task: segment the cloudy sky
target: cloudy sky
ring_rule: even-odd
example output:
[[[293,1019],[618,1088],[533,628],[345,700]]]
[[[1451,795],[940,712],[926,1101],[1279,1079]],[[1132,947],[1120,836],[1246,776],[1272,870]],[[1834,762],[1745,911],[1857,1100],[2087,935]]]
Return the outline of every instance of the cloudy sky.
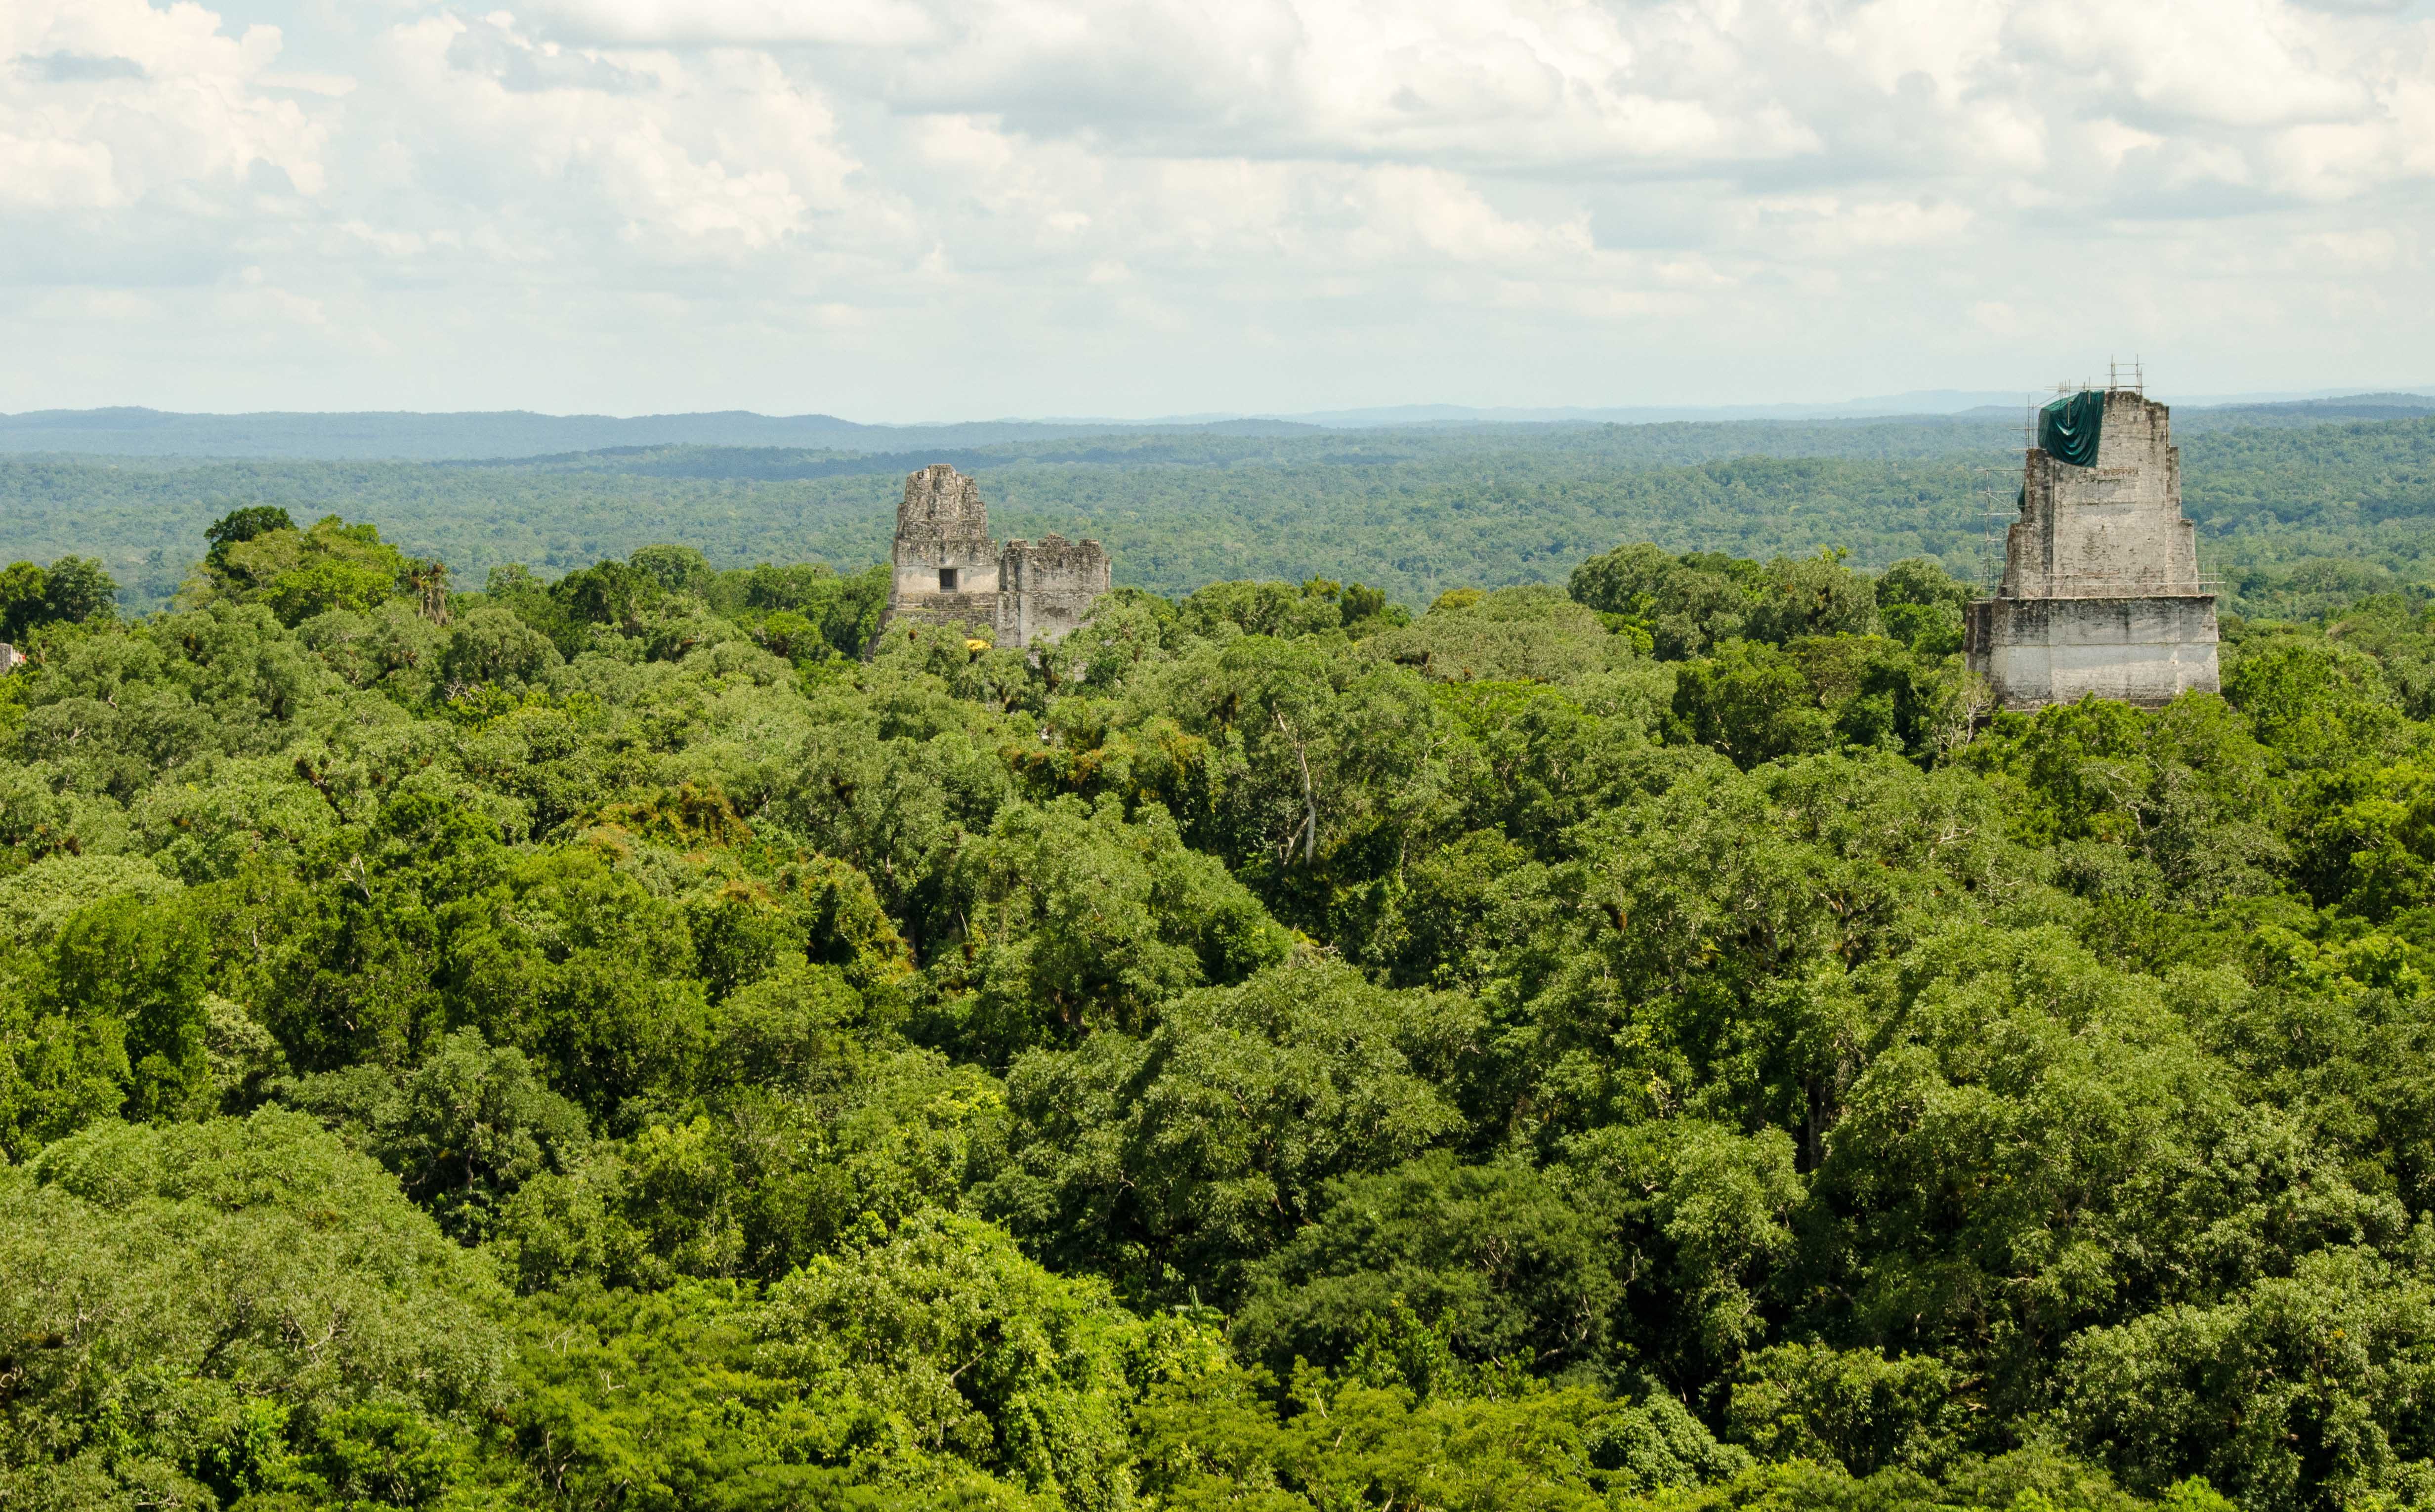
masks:
[[[133,403],[164,407],[823,411],[863,420],[1265,411],[1407,403],[1536,405],[1813,401],[1929,387],[2028,389],[2139,352],[2156,387],[2185,393],[2435,383],[2435,0],[522,0],[513,10],[373,0],[0,0],[0,410]]]

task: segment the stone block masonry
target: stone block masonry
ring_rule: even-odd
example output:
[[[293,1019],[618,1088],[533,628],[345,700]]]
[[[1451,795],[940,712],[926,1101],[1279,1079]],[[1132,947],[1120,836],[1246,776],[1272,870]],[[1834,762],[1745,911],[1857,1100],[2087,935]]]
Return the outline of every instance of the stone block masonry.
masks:
[[[1028,645],[1035,637],[1056,642],[1086,621],[1096,601],[1112,589],[1112,561],[1097,540],[1073,541],[1053,533],[1037,541],[1009,541],[1000,554],[996,634],[1000,644]]]
[[[999,552],[989,535],[986,512],[975,479],[944,464],[936,464],[908,474],[898,511],[889,617],[913,616],[940,622],[958,617],[984,625],[994,623]]]
[[[1969,667],[1987,679],[2001,706],[2021,711],[2094,695],[2144,706],[2161,705],[2186,691],[2219,689],[2215,596],[2199,573],[2193,525],[2182,516],[2178,449],[2169,442],[2169,409],[2130,387],[2104,390],[2097,453],[2088,466],[2072,465],[2033,445],[2026,454],[2018,518],[2008,526],[2004,575],[1993,597],[1967,606],[1965,644]]]
[[[889,599],[883,626],[902,620],[991,627],[1000,645],[1028,646],[1035,638],[1055,642],[1088,619],[1093,603],[1111,587],[1111,561],[1097,541],[1069,541],[1054,534],[1036,541],[1011,541],[1001,549],[990,537],[986,511],[976,479],[945,464],[935,464],[908,474],[898,514]]]

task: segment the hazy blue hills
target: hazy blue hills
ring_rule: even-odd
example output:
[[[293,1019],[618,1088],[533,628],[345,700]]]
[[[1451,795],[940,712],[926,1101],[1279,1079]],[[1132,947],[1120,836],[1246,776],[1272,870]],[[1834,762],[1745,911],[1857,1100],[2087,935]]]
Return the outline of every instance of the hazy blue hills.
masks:
[[[1343,468],[1416,463],[1493,468],[1514,455],[1566,458],[1576,465],[1629,470],[1750,457],[1921,458],[1969,455],[1995,459],[2018,443],[2020,421],[1938,415],[1868,420],[1793,421],[1681,421],[1627,425],[1541,422],[1334,430],[1306,426],[1263,431],[1244,425],[1209,425],[1183,431],[1138,430],[976,445],[936,440],[896,451],[690,445],[623,447],[544,455],[443,462],[439,466],[480,472],[530,470],[669,478],[796,480],[905,472],[941,461],[971,472],[1017,466],[1148,468]]]
[[[2210,424],[2272,425],[2309,424],[2339,421],[2381,421],[2415,418],[2435,414],[2435,398],[2421,394],[2393,392],[2364,394],[2273,404],[2225,404],[2201,410]]]
[[[1169,429],[1229,435],[1288,434],[1319,427],[1274,420],[1244,419],[1167,426],[1087,422],[981,421],[957,424],[895,426],[866,425],[825,415],[768,416],[743,411],[632,417],[547,415],[525,411],[439,413],[415,412],[193,414],[137,408],[39,411],[0,417],[0,452],[142,456],[423,460],[523,457],[621,447],[686,445],[892,451],[924,446],[958,447],[1097,435],[1115,429]]]
[[[1936,390],[1815,405],[1533,409],[1421,405],[1261,417],[1196,416],[1147,421],[1090,419],[1007,420],[912,425],[866,424],[826,415],[770,416],[742,411],[623,417],[526,412],[178,413],[136,407],[0,414],[0,452],[141,457],[348,460],[532,460],[560,464],[578,455],[689,447],[776,450],[894,457],[1001,447],[1107,439],[1101,450],[1164,445],[1189,450],[1196,442],[1383,436],[1403,447],[1558,430],[1628,429],[1646,434],[1656,450],[1681,441],[1686,427],[1705,427],[1709,442],[1746,444],[1753,455],[1853,455],[1849,428],[1924,427],[1908,444],[1969,451],[1982,442],[1968,427],[1987,428],[1987,436],[2017,435],[2023,404],[2010,395]],[[2435,414],[2435,398],[2405,392],[2177,407],[2177,423],[2192,434],[2229,425],[2297,425]]]

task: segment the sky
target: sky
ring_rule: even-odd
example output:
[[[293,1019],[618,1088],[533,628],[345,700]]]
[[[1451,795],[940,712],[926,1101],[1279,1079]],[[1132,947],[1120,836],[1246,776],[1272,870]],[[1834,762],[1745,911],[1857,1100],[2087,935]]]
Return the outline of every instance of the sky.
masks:
[[[1310,410],[1380,404],[1581,405],[1800,403],[1935,387],[2029,391],[2139,356],[2153,387],[2188,393],[2427,386],[2435,368],[2435,0],[542,0],[493,11],[398,0],[0,0],[0,411],[134,404],[172,409],[523,409],[624,414],[734,408],[887,421]]]

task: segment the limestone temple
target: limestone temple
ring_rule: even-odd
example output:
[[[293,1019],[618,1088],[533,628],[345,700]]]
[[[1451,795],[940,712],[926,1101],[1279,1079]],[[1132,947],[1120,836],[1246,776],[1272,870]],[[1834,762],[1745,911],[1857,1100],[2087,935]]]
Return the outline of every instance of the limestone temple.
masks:
[[[2036,444],[2027,450],[2016,520],[2008,525],[2004,571],[1995,594],[1967,606],[1966,652],[1969,668],[1986,679],[2003,708],[2024,710],[2094,695],[2143,706],[2157,706],[2188,690],[2219,691],[2218,624],[2214,592],[2200,575],[2193,524],[2182,516],[2178,448],[2170,443],[2168,406],[2147,400],[2138,387],[2111,385],[2057,399],[2038,413]]]
[[[1111,559],[1097,540],[1072,541],[1053,533],[1036,541],[1010,541],[1001,547],[990,538],[986,511],[975,478],[946,464],[935,464],[908,474],[897,520],[889,600],[883,624],[908,621],[991,627],[1000,646],[1024,646],[1040,638],[1054,643],[1085,621],[1095,601],[1111,589]]]

